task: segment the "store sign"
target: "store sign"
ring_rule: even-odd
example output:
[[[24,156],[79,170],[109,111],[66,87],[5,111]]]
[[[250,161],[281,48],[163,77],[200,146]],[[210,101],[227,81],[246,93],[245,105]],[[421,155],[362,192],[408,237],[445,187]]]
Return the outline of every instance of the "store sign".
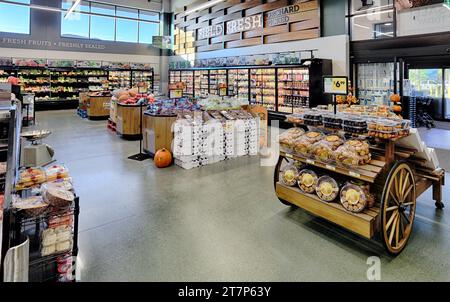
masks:
[[[183,94],[183,90],[182,90],[176,89],[178,90],[170,90],[169,93],[169,98],[172,99],[177,99],[182,98]]]
[[[444,32],[450,31],[450,10],[441,4],[436,5],[432,5],[421,7],[416,9],[404,10],[397,13],[397,36],[403,36]]]
[[[324,88],[323,90],[325,94],[342,95],[348,95],[348,78],[346,77],[324,77],[323,80]]]
[[[0,41],[2,45],[6,46],[10,45],[11,46],[15,45],[16,46],[31,46],[38,47],[46,49],[46,48],[65,49],[70,49],[74,50],[75,49],[79,50],[84,49],[91,49],[102,50],[106,49],[106,45],[102,44],[92,43],[65,42],[60,41],[58,42],[54,42],[47,40],[24,39],[4,37]]]
[[[263,19],[261,13],[260,15],[256,15],[243,18],[237,20],[233,20],[226,23],[226,32],[227,34],[231,34],[246,31],[254,30],[259,28],[263,28]]]
[[[198,29],[197,38],[199,40],[220,36],[224,33],[224,28],[223,24],[215,24],[217,25],[213,25]]]
[[[275,26],[284,24],[289,23],[290,19],[289,20],[289,15],[291,15],[296,14],[301,12],[301,8],[299,4],[295,4],[290,6],[284,7],[271,11],[267,13],[267,25],[270,26]]]

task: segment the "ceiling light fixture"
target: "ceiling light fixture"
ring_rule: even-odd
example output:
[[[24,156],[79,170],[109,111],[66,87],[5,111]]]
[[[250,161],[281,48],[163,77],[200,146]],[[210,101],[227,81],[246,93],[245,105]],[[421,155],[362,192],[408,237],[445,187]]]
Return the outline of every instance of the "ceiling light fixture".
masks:
[[[204,9],[209,8],[221,2],[227,1],[225,0],[211,0],[191,9],[185,11],[185,14],[188,15],[194,12],[199,11]]]
[[[373,12],[369,13],[355,15],[354,18],[365,17],[372,15],[382,14],[386,13],[390,13],[393,12],[393,9],[389,9],[389,10]]]
[[[67,12],[64,17],[66,19],[68,18],[79,5],[81,1],[82,0],[76,0]]]

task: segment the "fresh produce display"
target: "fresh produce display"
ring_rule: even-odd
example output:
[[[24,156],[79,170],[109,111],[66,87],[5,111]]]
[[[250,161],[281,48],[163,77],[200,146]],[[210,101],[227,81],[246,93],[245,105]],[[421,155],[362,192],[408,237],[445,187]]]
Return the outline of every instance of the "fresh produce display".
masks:
[[[311,194],[315,192],[318,183],[318,179],[319,179],[317,175],[314,171],[307,169],[303,169],[305,170],[300,171],[298,178],[298,185],[301,190],[305,193],[307,193]]]
[[[171,165],[173,160],[172,155],[170,151],[164,148],[159,150],[155,153],[154,159],[154,163],[156,167],[161,168],[165,168]]]
[[[368,142],[364,140],[352,139],[347,141],[335,151],[335,159],[338,164],[341,164],[347,167],[353,167],[366,164],[371,161],[371,155]]]
[[[154,102],[154,97],[151,93],[150,95],[144,94],[139,94],[137,89],[131,89],[127,90],[115,90],[113,93],[114,100],[116,100],[119,104],[124,105],[146,105],[146,104]]]
[[[317,182],[316,191],[317,196],[322,200],[327,202],[331,202],[333,201],[338,197],[339,193],[339,186],[335,179],[329,176],[325,175],[321,177],[320,177]]]
[[[292,187],[297,185],[298,175],[299,177],[299,172],[298,168],[294,165],[287,165],[281,173],[281,180],[284,184],[288,186],[292,186]]]

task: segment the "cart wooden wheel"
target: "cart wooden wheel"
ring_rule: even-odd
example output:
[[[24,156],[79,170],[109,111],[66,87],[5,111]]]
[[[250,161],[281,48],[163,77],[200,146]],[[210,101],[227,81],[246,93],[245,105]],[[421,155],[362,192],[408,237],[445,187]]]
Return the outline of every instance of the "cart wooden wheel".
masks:
[[[274,187],[276,191],[276,185],[278,181],[279,183],[279,177],[280,173],[283,163],[289,163],[289,160],[285,157],[280,155],[277,163],[275,168],[274,175]],[[278,198],[282,204],[289,206],[294,206],[293,204],[286,201],[280,198]]]
[[[416,187],[414,174],[409,165],[404,162],[398,162],[391,170],[387,178],[385,186],[383,191],[381,203],[381,236],[383,244],[388,252],[393,255],[398,255],[405,247],[412,231],[416,208]]]

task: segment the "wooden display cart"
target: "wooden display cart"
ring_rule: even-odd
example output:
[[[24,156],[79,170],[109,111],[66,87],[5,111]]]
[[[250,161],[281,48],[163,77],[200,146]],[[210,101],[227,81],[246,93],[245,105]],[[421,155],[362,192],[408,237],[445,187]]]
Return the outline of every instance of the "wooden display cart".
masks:
[[[274,184],[277,197],[283,204],[297,206],[315,215],[347,229],[368,239],[373,239],[378,233],[385,248],[389,254],[397,255],[405,248],[412,231],[416,209],[416,199],[429,188],[432,187],[436,207],[441,209],[445,206],[442,202],[442,186],[444,185],[445,171],[441,169],[433,171],[425,168],[424,160],[414,157],[415,150],[399,148],[395,146],[395,140],[385,140],[384,147],[372,148],[372,159],[369,164],[351,169],[344,168],[331,164],[327,164],[296,155],[281,151],[274,175]],[[311,167],[333,175],[337,174],[348,179],[361,180],[370,184],[376,200],[375,206],[367,209],[360,213],[353,213],[348,211],[339,203],[328,203],[321,200],[315,195],[303,193],[298,187],[289,187],[280,182],[280,174],[284,165],[294,161],[300,161]]]
[[[177,117],[176,115],[155,115],[148,113],[144,113],[143,120],[143,147],[144,151],[148,153],[153,157],[157,150],[164,148],[172,152],[172,143],[173,139],[172,124],[176,121]]]
[[[117,103],[117,114],[116,131],[118,135],[125,139],[136,140],[141,138],[141,114],[143,105],[137,105],[123,104]]]
[[[89,119],[94,120],[104,120],[109,118],[110,114],[111,100],[111,96],[89,96],[87,100],[87,114]]]

